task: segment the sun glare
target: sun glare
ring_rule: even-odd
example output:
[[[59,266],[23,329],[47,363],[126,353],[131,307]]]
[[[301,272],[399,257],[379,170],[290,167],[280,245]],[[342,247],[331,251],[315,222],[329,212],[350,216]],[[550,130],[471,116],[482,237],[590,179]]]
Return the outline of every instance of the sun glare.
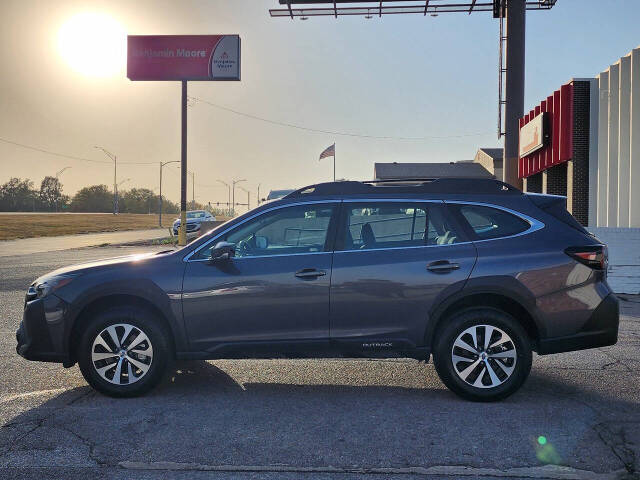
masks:
[[[126,59],[126,32],[123,26],[113,18],[105,14],[95,13],[81,13],[73,16],[62,25],[58,33],[58,48],[60,54],[73,70],[85,75],[102,77],[114,75],[124,70]]]

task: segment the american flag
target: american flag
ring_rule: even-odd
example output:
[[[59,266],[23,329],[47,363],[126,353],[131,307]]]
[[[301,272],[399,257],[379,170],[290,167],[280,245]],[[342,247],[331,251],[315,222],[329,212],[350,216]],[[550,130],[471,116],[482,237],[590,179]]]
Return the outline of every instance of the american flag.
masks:
[[[320,154],[319,159],[320,160],[324,158],[331,157],[333,156],[335,159],[335,143],[328,147]]]

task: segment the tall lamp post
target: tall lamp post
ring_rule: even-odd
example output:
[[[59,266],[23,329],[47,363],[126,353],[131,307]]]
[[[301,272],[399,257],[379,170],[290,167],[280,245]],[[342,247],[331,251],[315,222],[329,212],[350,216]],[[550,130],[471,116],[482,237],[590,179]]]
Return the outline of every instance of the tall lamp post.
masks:
[[[230,205],[231,199],[231,186],[227,183],[222,180],[218,179],[217,180],[218,182],[224,185],[228,188],[228,200],[227,204],[228,208],[228,213],[230,217],[231,215],[231,209]]]
[[[191,175],[192,183],[192,202],[191,209],[194,210],[195,210],[195,174],[193,171],[189,171],[187,172]]]
[[[247,211],[251,210],[250,209],[250,194],[249,190],[242,187],[243,186],[238,186],[239,189],[247,193]]]
[[[160,161],[160,165],[159,188],[159,227],[162,227],[162,210],[163,206],[162,189],[162,171],[163,167],[169,164],[174,163],[179,163],[182,161],[178,160],[173,161],[161,162]]]
[[[235,185],[241,182],[246,181],[246,179],[240,179],[238,180],[233,180],[232,183],[232,203],[234,210],[234,214],[235,212]]]
[[[57,180],[61,174],[68,169],[72,168],[70,167],[72,166],[67,166],[56,172],[55,177]]]
[[[94,148],[101,150],[114,162],[114,204],[113,213],[114,215],[118,213],[118,204],[117,181],[117,156],[107,150],[103,147],[99,146],[94,146]]]
[[[59,180],[59,176],[65,171],[71,168],[71,166],[67,166],[56,172],[55,176],[56,180]],[[56,197],[55,206],[55,211],[58,212],[58,200]]]

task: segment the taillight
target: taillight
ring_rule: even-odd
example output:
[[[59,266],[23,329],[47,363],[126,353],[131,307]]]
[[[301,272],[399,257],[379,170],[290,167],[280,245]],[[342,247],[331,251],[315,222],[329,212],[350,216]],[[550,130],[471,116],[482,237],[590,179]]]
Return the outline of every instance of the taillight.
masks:
[[[599,245],[597,246],[571,247],[565,248],[565,253],[579,262],[593,269],[606,271],[608,262],[608,255],[606,246]]]

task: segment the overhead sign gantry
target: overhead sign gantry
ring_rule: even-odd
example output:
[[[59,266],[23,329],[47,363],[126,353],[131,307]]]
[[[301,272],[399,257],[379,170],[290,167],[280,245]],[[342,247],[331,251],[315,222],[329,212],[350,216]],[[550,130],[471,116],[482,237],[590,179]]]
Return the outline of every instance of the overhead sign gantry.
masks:
[[[269,10],[271,17],[304,19],[317,16],[339,16],[358,15],[367,17],[397,14],[418,14],[435,16],[445,13],[467,13],[492,12],[494,18],[500,19],[499,105],[498,136],[504,136],[503,171],[503,180],[513,185],[520,186],[518,175],[518,165],[519,149],[518,145],[519,121],[524,112],[525,48],[525,32],[526,10],[549,10],[556,4],[556,0],[493,0],[489,1],[469,0],[423,0],[419,1],[401,0],[336,0],[332,1],[320,0],[278,0],[283,7]],[[506,42],[506,65],[502,66],[502,44]]]

